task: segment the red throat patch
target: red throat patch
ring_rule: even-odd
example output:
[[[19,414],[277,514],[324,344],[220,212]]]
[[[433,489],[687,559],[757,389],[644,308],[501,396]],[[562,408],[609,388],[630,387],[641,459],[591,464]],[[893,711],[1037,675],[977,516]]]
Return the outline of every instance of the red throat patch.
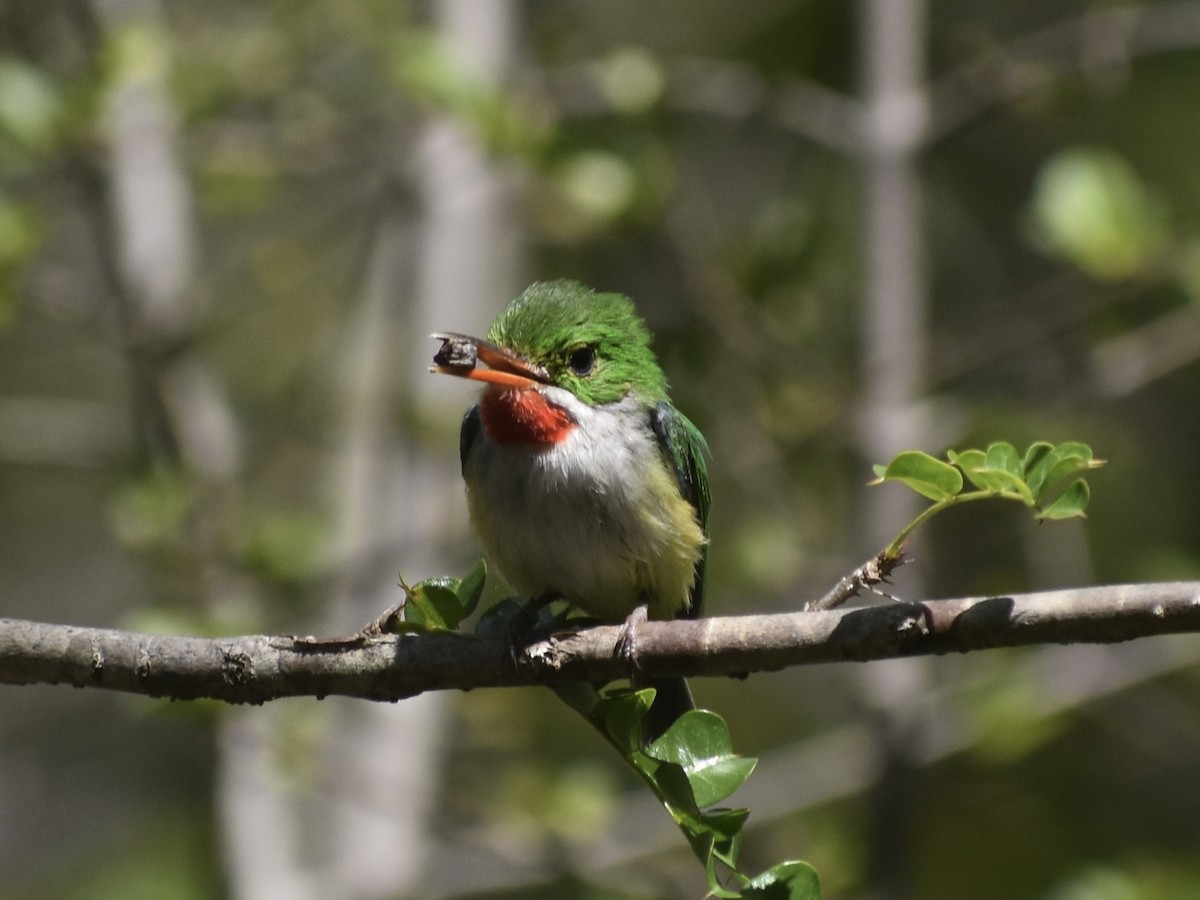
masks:
[[[553,446],[564,439],[577,426],[567,411],[551,402],[536,388],[489,388],[484,394],[480,404],[482,423],[487,436],[494,442],[501,445],[518,444],[538,446]]]

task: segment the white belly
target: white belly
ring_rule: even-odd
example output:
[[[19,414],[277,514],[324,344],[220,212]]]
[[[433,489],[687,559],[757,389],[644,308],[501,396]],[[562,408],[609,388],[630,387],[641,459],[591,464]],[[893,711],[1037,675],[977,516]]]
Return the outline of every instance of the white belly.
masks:
[[[619,622],[640,603],[649,603],[652,618],[669,618],[688,605],[694,574],[705,540],[691,505],[680,495],[673,476],[664,463],[649,424],[634,420],[634,409],[598,413],[581,422],[562,443],[544,449],[494,444],[482,433],[471,450],[464,470],[472,521],[493,563],[513,588],[530,599],[555,593],[602,620]]]

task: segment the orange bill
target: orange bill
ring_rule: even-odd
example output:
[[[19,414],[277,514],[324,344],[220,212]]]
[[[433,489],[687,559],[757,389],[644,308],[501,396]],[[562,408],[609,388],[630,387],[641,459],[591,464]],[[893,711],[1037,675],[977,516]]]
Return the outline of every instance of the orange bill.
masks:
[[[454,333],[436,333],[430,336],[444,343],[433,359],[435,365],[429,368],[431,372],[452,375],[492,384],[519,387],[528,387],[547,382],[545,372],[514,352],[485,340]],[[482,363],[489,368],[480,368],[478,363]]]

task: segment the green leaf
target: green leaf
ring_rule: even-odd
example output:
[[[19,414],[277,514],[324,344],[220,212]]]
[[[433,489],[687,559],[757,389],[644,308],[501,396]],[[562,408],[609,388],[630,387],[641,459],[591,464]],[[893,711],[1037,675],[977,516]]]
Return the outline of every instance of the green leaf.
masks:
[[[645,774],[654,786],[656,792],[668,811],[688,836],[700,831],[704,815],[696,804],[688,776],[681,765],[657,760],[640,751],[634,751],[631,762]]]
[[[964,474],[973,486],[981,490],[1019,497],[1029,505],[1033,506],[1033,496],[1021,476],[1022,464],[1011,444],[993,444],[986,454],[979,450],[969,450],[959,453],[949,452],[948,457]],[[1011,454],[1004,450],[997,447],[1007,447]]]
[[[1014,446],[1007,442],[995,442],[990,445],[986,451],[985,464],[988,469],[1003,471],[1019,479],[1024,475],[1023,463]]]
[[[1045,441],[1038,441],[1030,445],[1025,454],[1023,461],[1022,474],[1028,479],[1030,473],[1041,461],[1046,455],[1054,449],[1054,445]]]
[[[713,834],[713,855],[723,863],[736,871],[738,858],[744,833],[744,826],[751,812],[744,808],[708,810],[701,815],[701,826],[708,833]]]
[[[485,561],[481,558],[461,581],[457,593],[465,617],[471,615],[477,607],[485,586],[487,569]]]
[[[403,622],[388,624],[399,631],[455,631],[462,621],[475,610],[482,594],[486,578],[486,565],[481,559],[462,580],[444,576],[426,579],[411,587],[401,578],[401,583],[406,595]],[[508,598],[496,604],[481,617],[475,629],[477,635],[488,638],[502,637],[509,632],[512,618],[522,610],[523,604],[516,598]]]
[[[987,489],[996,493],[1011,496],[1018,497],[1030,506],[1034,506],[1034,499],[1028,487],[1021,478],[1006,471],[987,468],[976,473],[978,478],[987,484]]]
[[[1090,490],[1086,482],[1082,479],[1077,479],[1056,499],[1047,507],[1039,513],[1038,518],[1056,520],[1077,517],[1084,517],[1086,507],[1090,499]]]
[[[740,756],[733,752],[732,741],[727,724],[719,715],[707,710],[691,710],[676,720],[664,734],[645,749],[646,754],[656,759],[682,766],[687,775],[697,805],[702,808],[710,806],[726,798],[744,783],[755,767],[757,760]]]
[[[988,491],[1020,498],[1025,503],[1032,506],[1034,502],[1032,494],[1024,480],[1024,463],[1013,445],[1007,442],[994,442],[983,455],[976,451],[968,451],[959,457],[958,463],[975,486]],[[982,464],[977,463],[981,454],[983,458]],[[969,456],[969,463],[963,460]]]
[[[987,489],[986,485],[976,481],[973,473],[986,467],[986,455],[983,451],[976,449],[969,449],[959,452],[952,450],[947,451],[947,457],[950,463],[958,467],[972,484],[978,488]]]
[[[1064,442],[1045,452],[1026,474],[1027,482],[1036,500],[1040,503],[1047,493],[1063,480],[1081,471],[1097,467],[1103,463],[1094,460],[1091,448],[1085,444],[1077,442]]]
[[[820,882],[817,872],[811,865],[802,861],[787,861],[771,867],[751,880],[747,888],[739,896],[743,898],[755,898],[755,900],[817,900],[821,897]]]
[[[708,893],[705,897],[715,897],[724,900],[736,900],[743,896],[741,891],[727,888],[722,885],[716,869],[716,859],[710,854],[706,861],[706,873],[708,884]]]
[[[704,862],[708,871],[710,886],[718,884],[715,863],[720,863],[732,870],[737,871],[737,859],[740,852],[744,824],[750,814],[748,809],[719,809],[704,812],[680,822],[696,856]]]
[[[456,592],[459,584],[457,579],[443,576],[424,580],[411,587],[404,585],[406,597],[405,612],[405,621],[425,631],[454,631],[463,617],[463,611]]]
[[[947,500],[959,494],[963,487],[962,473],[954,466],[933,457],[921,451],[904,451],[896,456],[881,472],[877,466],[878,482],[899,481],[924,496],[935,501]]]
[[[597,705],[593,721],[625,755],[640,752],[644,719],[653,702],[655,691],[651,689],[633,690],[618,688],[607,693],[601,703]]]
[[[718,871],[718,863],[723,865],[742,886],[747,885],[750,881],[737,870],[736,866],[732,866],[719,854],[715,850],[715,842],[712,836],[706,836],[706,843],[700,844],[693,844],[693,851],[705,863],[706,878],[710,896],[721,898],[725,900],[736,900],[742,896],[741,889],[733,889],[725,886],[722,880],[722,872]],[[736,849],[732,856],[736,859],[737,854]]]

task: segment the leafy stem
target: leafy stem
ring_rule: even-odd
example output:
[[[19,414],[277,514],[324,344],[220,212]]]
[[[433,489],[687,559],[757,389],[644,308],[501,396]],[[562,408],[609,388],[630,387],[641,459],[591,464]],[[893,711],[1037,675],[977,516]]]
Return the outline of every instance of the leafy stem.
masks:
[[[899,482],[934,502],[902,528],[880,556],[891,561],[900,557],[905,541],[918,527],[951,507],[976,500],[1001,499],[1020,502],[1031,510],[1039,520],[1084,517],[1091,491],[1081,473],[1101,467],[1105,462],[1094,458],[1091,448],[1079,442],[1066,442],[1056,445],[1041,441],[1034,443],[1021,455],[1010,442],[996,442],[981,450],[948,451],[945,462],[921,451],[904,451],[885,466],[875,465],[876,480],[871,483]]]
[[[794,859],[777,864],[754,877],[747,876],[737,867],[743,829],[750,810],[714,806],[727,798],[747,780],[758,761],[734,753],[727,723],[710,710],[691,710],[676,720],[664,734],[649,744],[644,743],[645,719],[653,701],[654,690],[619,688],[604,691],[587,710],[579,698],[567,699],[613,747],[648,786],[683,833],[697,858],[705,866],[710,896],[725,898],[777,898],[792,900],[818,900],[820,893],[818,874],[806,863]]]
[[[939,501],[928,507],[901,529],[891,543],[884,549],[882,556],[888,559],[894,559],[899,557],[908,538],[916,529],[935,516],[953,506],[976,500],[999,499],[1020,500],[1020,498],[994,491],[979,490],[965,493]]]

